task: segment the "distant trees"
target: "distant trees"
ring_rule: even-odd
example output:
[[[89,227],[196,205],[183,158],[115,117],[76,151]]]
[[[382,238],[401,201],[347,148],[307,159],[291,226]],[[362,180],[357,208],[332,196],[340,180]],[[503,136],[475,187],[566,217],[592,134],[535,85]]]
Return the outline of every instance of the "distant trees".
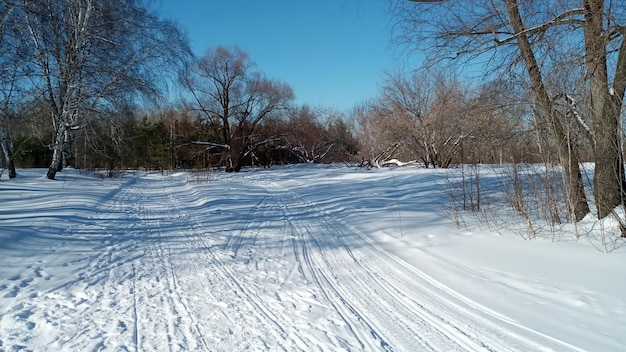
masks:
[[[348,161],[353,159],[358,151],[358,143],[353,134],[352,129],[344,120],[342,114],[331,109],[313,108],[306,105],[290,109],[282,128],[282,133],[285,137],[285,147],[289,147],[289,153],[301,162],[311,162],[315,163]]]
[[[42,98],[50,108],[53,134],[50,146],[53,154],[47,177],[54,180],[57,171],[65,165],[74,165],[77,130],[88,128],[91,120],[114,116],[117,111],[126,109],[135,103],[140,96],[156,100],[164,89],[164,73],[175,71],[188,51],[186,42],[175,25],[160,19],[139,1],[51,0],[15,1],[4,3],[2,10],[10,15],[11,22],[1,22],[4,29],[10,28],[13,42],[3,41],[0,53],[19,42],[20,60],[29,69],[13,72],[24,76],[29,81],[30,95]]]
[[[467,113],[469,118],[467,123],[472,124],[470,137],[463,141],[461,162],[479,163],[530,162],[542,161],[538,155],[540,150],[537,140],[533,122],[529,117],[529,107],[526,101],[526,92],[515,87],[509,82],[501,80],[494,80],[475,87],[471,95],[470,108]]]
[[[423,163],[427,167],[448,167],[459,150],[464,140],[472,135],[474,126],[468,123],[469,107],[466,90],[462,83],[455,80],[447,79],[441,75],[416,73],[407,76],[399,75],[391,78],[385,87],[383,93],[383,100],[391,109],[390,114],[406,115],[402,118],[410,123],[410,128],[401,128],[407,134],[404,138],[415,154]]]
[[[468,85],[447,77],[440,73],[425,71],[415,71],[409,74],[398,74],[388,77],[377,100],[360,106],[353,112],[358,123],[363,163],[372,166],[382,166],[390,163],[407,162],[421,163],[425,167],[448,167],[453,163],[473,161],[478,162],[495,162],[502,161],[502,156],[498,157],[493,154],[494,149],[485,146],[489,144],[502,154],[507,149],[507,161],[514,157],[519,160],[524,157],[511,152],[517,140],[514,136],[520,130],[520,115],[493,102],[499,99],[504,101],[502,96],[497,97],[484,86],[477,95],[470,90]]]
[[[471,1],[446,0],[421,4],[417,2],[395,1],[398,19],[398,39],[407,44],[431,52],[431,59],[451,58],[457,60],[482,58],[492,63],[488,68],[502,72],[514,72],[518,66],[526,75],[533,97],[535,116],[540,125],[548,125],[568,182],[568,207],[578,221],[589,212],[579,167],[579,143],[568,128],[574,116],[592,148],[595,164],[594,195],[599,218],[610,214],[617,205],[626,203],[626,184],[622,151],[622,131],[620,118],[626,89],[626,44],[624,28],[626,24],[626,3],[611,0],[549,1],[510,0],[492,1],[475,0]],[[571,87],[551,87],[548,76],[565,68],[577,76],[584,95],[575,107],[572,103]]]
[[[226,149],[214,146],[206,140],[215,140],[215,128],[204,117],[193,110],[169,107],[146,112],[132,111],[120,111],[104,120],[92,120],[87,128],[77,131],[75,167],[89,169],[105,169],[109,175],[114,175],[122,168],[153,170],[186,169],[219,169],[228,167],[224,163]],[[268,167],[274,165],[301,163],[327,163],[351,161],[357,152],[357,142],[348,124],[340,113],[328,113],[327,109],[291,106],[288,110],[263,120],[256,128],[255,138],[266,143],[259,144],[242,163],[242,167],[254,165]],[[21,167],[43,167],[52,154],[41,141],[49,140],[50,132],[47,123],[45,104],[31,104],[21,116],[24,122],[14,126],[15,142],[19,146],[16,160]],[[293,117],[296,111],[309,111],[308,123]]]
[[[211,169],[228,167],[224,162],[229,149],[220,147],[214,147],[214,143],[205,141],[216,140],[215,126],[208,123],[205,117],[193,110],[166,108],[146,113],[120,112],[115,116],[110,117],[103,123],[89,127],[98,133],[78,136],[82,143],[77,144],[81,157],[76,159],[76,166],[83,168],[104,168],[112,175],[121,168],[153,170],[183,169]],[[306,106],[291,108],[264,120],[258,124],[253,137],[261,141],[245,160],[241,160],[241,167],[254,165],[268,167],[274,165],[301,163],[327,163],[352,160],[357,151],[357,143],[347,123],[343,122],[341,115],[332,115],[322,118],[323,109],[312,109]],[[37,139],[28,139],[34,143],[24,143],[22,150],[30,149],[19,158],[23,165],[39,165],[41,159],[37,145]],[[299,116],[302,111],[306,111],[304,120],[293,116]]]

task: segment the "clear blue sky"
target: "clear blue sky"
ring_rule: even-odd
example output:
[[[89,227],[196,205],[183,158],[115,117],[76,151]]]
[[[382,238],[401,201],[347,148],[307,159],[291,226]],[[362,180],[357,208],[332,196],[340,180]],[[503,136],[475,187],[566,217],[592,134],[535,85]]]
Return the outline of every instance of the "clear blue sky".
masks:
[[[387,10],[388,0],[161,0],[157,2],[165,16],[176,21],[187,31],[194,53],[201,56],[208,48],[219,46],[238,46],[249,54],[251,60],[257,64],[257,68],[271,78],[281,80],[291,85],[295,91],[297,103],[336,108],[340,110],[351,109],[355,104],[376,96],[385,71],[396,71],[399,50],[390,44],[392,22]]]

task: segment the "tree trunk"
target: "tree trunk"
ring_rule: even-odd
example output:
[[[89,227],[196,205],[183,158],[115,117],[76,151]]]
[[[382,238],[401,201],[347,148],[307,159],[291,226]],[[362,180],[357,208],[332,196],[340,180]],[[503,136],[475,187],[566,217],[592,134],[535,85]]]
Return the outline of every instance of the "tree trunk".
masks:
[[[590,212],[584,189],[584,185],[576,152],[573,148],[559,117],[560,117],[555,111],[553,103],[544,85],[539,65],[537,62],[528,37],[525,33],[526,28],[522,21],[517,2],[516,0],[505,0],[511,23],[515,33],[519,33],[517,40],[521,55],[525,63],[530,79],[533,92],[535,96],[542,119],[549,119],[549,125],[558,147],[558,151],[561,164],[564,169],[567,179],[568,187],[567,197],[568,209],[575,217],[576,221],[580,221],[584,216]]]
[[[584,0],[585,16],[584,32],[586,55],[585,63],[589,77],[589,86],[591,98],[592,132],[595,144],[594,149],[595,168],[594,183],[594,196],[599,218],[603,218],[612,213],[613,209],[617,206],[625,203],[625,188],[626,184],[621,146],[621,135],[620,116],[623,100],[626,72],[626,43],[623,38],[618,58],[614,80],[613,92],[611,93],[608,79],[607,56],[607,37],[604,32],[604,0]]]
[[[231,148],[231,158],[232,162],[230,166],[230,172],[240,172],[243,166],[243,164],[247,155],[246,150],[247,148],[248,147],[244,146],[240,148]]]
[[[57,172],[62,170],[62,160],[63,154],[64,140],[66,125],[64,122],[58,123],[58,129],[55,134],[53,148],[53,154],[52,161],[47,173],[47,179],[54,180]]]
[[[7,169],[9,172],[9,178],[11,179],[16,178],[16,171],[14,163],[12,151],[10,149],[6,149],[3,143],[3,152],[4,152],[7,165]]]
[[[5,157],[6,163],[7,168],[9,172],[9,178],[16,178],[16,172],[15,168],[12,148],[11,141],[8,130],[3,117],[0,117],[0,143]]]
[[[565,172],[567,185],[566,185],[568,213],[574,215],[576,221],[582,220],[590,211],[584,190],[584,184],[580,168],[578,156],[576,153],[576,149],[563,126],[564,116],[551,109],[540,114],[543,115],[547,113],[551,113],[549,122],[542,117],[540,121],[547,123],[557,145],[557,150],[560,164]],[[551,101],[549,106],[552,106]]]
[[[603,218],[609,215],[613,212],[614,208],[624,203],[626,197],[625,193],[626,185],[623,160],[621,150],[619,133],[620,129],[618,108],[610,108],[594,120],[595,154],[594,196],[599,218]]]
[[[75,161],[75,142],[74,138],[73,133],[70,129],[66,129],[64,135],[64,139],[63,156],[62,160],[64,167],[74,167]]]
[[[565,145],[559,147],[559,155],[561,159],[561,163],[564,167],[564,171],[566,172],[568,183],[568,192],[567,196],[568,200],[568,206],[569,214],[573,214],[576,221],[582,220],[590,211],[584,190],[584,185],[580,169],[578,156],[576,155],[574,150],[565,143]]]

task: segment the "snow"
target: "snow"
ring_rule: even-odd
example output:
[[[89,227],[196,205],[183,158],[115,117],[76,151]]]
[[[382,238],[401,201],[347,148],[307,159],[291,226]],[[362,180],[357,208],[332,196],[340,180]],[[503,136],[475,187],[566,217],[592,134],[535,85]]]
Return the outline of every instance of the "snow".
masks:
[[[567,228],[554,240],[548,236],[525,241],[513,224],[521,222],[514,215],[498,220],[507,227],[487,226],[469,213],[463,214],[465,226],[459,228],[450,216],[446,183],[457,170],[436,170],[413,167],[366,170],[354,167],[310,165],[245,170],[240,173],[128,173],[121,178],[105,179],[70,169],[57,174],[57,181],[48,181],[42,169],[18,169],[18,178],[0,180],[0,351],[34,350],[103,351],[190,350],[231,351],[247,350],[330,351],[350,350],[439,351],[626,351],[626,280],[626,245],[615,238],[608,254],[598,242],[599,223],[586,218],[575,241]]]

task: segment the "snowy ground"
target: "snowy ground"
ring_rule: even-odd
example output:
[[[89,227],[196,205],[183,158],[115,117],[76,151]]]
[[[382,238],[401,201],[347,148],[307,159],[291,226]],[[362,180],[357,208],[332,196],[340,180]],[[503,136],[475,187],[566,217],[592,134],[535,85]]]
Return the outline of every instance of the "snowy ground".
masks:
[[[494,232],[473,226],[459,229],[447,215],[444,177],[449,171],[410,168],[372,170],[304,165],[229,174],[215,173],[208,176],[182,173],[168,175],[139,173],[105,181],[73,170],[62,171],[54,182],[44,179],[45,170],[18,170],[18,179],[0,182],[0,351],[145,351],[149,350],[198,351],[282,350],[291,351],[386,350],[405,351],[626,351],[626,248],[616,241],[611,254],[604,253],[583,237],[577,241],[524,240],[513,231]]]

